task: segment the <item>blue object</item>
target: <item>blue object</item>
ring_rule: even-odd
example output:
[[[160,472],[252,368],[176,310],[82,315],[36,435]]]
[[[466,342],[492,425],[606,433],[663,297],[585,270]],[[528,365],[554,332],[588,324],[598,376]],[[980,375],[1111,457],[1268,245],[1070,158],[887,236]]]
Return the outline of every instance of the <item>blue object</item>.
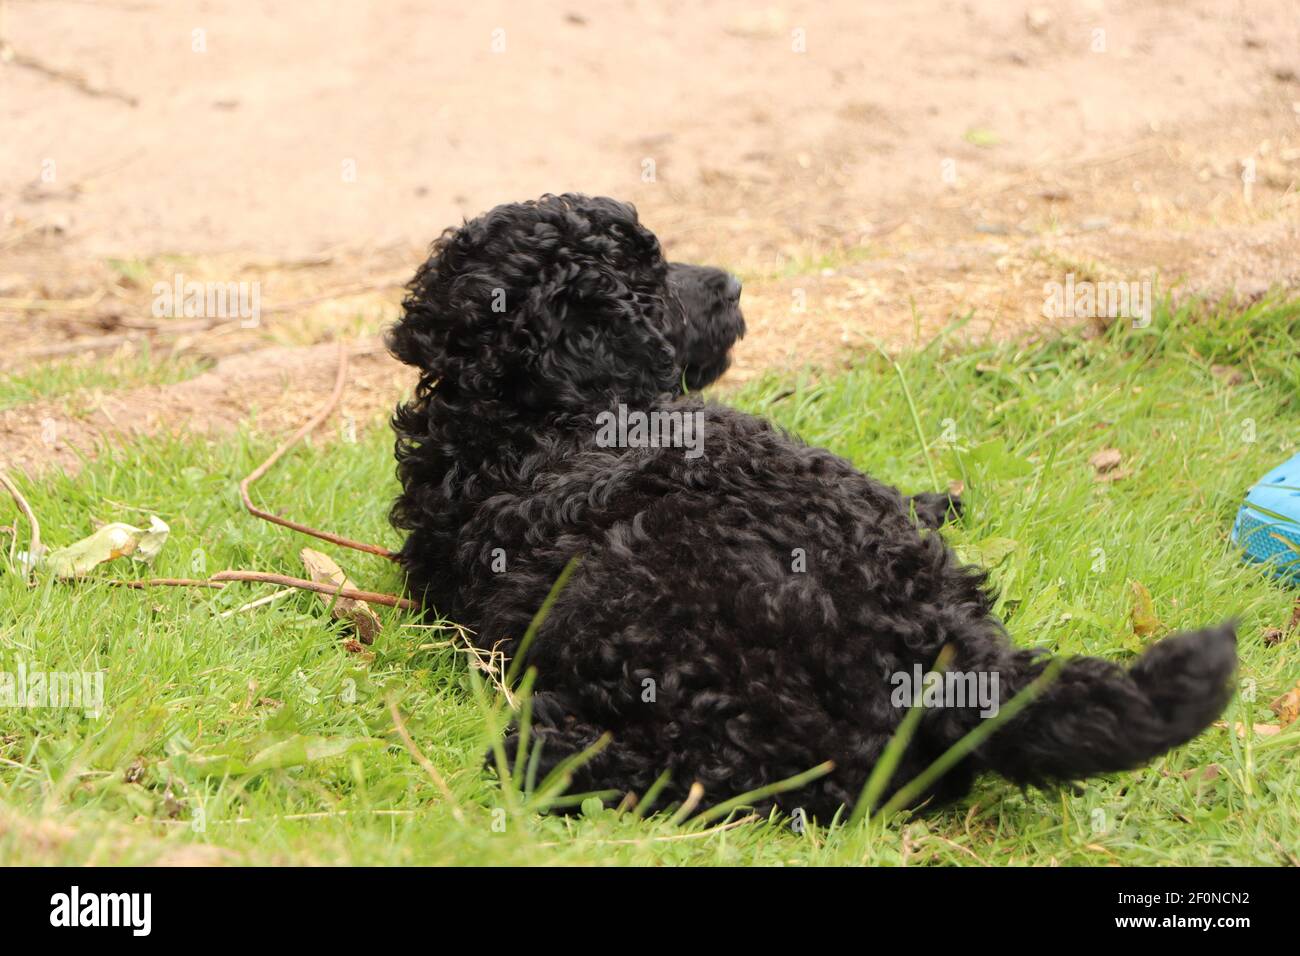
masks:
[[[1233,541],[1245,549],[1246,559],[1268,564],[1270,572],[1300,584],[1300,453],[1263,477],[1250,489],[1235,521],[1232,532]]]

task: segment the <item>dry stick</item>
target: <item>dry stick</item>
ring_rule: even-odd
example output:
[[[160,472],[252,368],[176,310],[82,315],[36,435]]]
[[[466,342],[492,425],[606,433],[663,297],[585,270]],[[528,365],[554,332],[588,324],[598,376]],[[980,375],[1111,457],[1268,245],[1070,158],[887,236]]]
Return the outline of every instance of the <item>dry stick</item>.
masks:
[[[229,582],[248,582],[267,583],[339,597],[408,610],[417,608],[416,602],[393,595],[338,587],[274,573],[239,570],[228,570],[216,573],[210,579],[162,578],[131,580],[112,579],[106,582],[111,585],[140,589],[159,586],[222,588]]]
[[[464,814],[448,784],[436,768],[420,750],[409,733],[402,719],[395,699],[389,701],[389,709],[396,729],[404,744],[417,763],[424,769],[448,803],[454,818],[461,823],[465,822]]]
[[[248,490],[252,483],[260,479],[289,450],[333,413],[342,395],[346,379],[348,364],[348,352],[345,342],[339,341],[339,366],[333,391],[326,404],[320,411],[300,427],[290,438],[274,450],[270,456],[240,483],[239,488],[242,501],[249,513],[270,522],[341,546],[395,560],[398,556],[393,552],[380,546],[357,541],[283,518],[253,506]]]
[[[375,591],[358,591],[354,588],[336,588],[329,585],[283,575],[271,574],[267,571],[219,571],[210,578],[146,578],[135,581],[112,579],[103,582],[121,588],[135,588],[137,592],[147,588],[211,588],[215,591],[219,591],[232,581],[255,581],[260,584],[278,584],[286,588],[295,588],[335,597],[347,597],[354,601],[367,601],[371,604],[380,604],[386,607],[399,607],[403,610],[415,610],[419,605],[405,597],[399,597],[394,594],[382,594]]]
[[[313,581],[273,573],[241,570],[226,570],[213,575],[209,582],[218,583],[238,581],[266,583],[306,590],[330,596],[334,596],[408,610],[415,609],[419,606],[412,600],[388,594],[318,583]]]
[[[451,629],[458,635],[463,646],[458,646],[455,640],[417,645],[417,650],[448,647],[473,657],[477,667],[488,675],[491,682],[506,700],[511,709],[518,709],[518,701],[503,678],[508,660],[504,653],[495,647],[484,654],[472,641],[468,635],[475,633],[461,625],[447,622],[441,624],[404,624],[403,627],[428,630],[440,630],[445,627]],[[494,663],[499,657],[500,665]]]
[[[126,587],[134,589],[143,589],[156,586],[194,587],[204,587],[214,589],[224,589],[224,583],[203,579],[177,578],[155,578],[140,580],[127,580],[111,579],[105,582],[110,585]]]
[[[40,554],[41,549],[40,528],[39,523],[28,502],[4,470],[0,468],[0,483],[16,502],[19,508],[29,523],[30,533],[27,568],[24,577],[29,581],[33,567]],[[17,543],[16,527],[11,545],[11,562]]]
[[[98,98],[115,99],[133,107],[138,106],[138,98],[111,88],[94,86],[84,76],[48,65],[40,60],[18,52],[8,42],[0,41],[0,61],[29,69],[53,80],[66,83],[87,96]]]
[[[242,825],[261,822],[303,821],[353,816],[398,816],[402,817],[413,816],[421,812],[417,810],[374,808],[376,809],[305,812],[272,817],[245,817],[207,820],[208,823],[233,825]],[[158,819],[150,822],[158,824],[176,826],[192,826],[194,821],[186,819],[177,820],[165,819]]]

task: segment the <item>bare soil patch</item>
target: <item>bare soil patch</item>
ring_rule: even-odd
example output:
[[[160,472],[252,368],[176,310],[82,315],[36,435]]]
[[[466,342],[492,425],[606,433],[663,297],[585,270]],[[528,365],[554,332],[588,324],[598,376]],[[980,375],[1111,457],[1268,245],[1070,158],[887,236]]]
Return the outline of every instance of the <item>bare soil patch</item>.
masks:
[[[1129,4],[1114,10],[1094,2],[958,6],[939,0],[875,9],[847,0],[756,9],[740,1],[559,7],[492,2],[436,12],[417,2],[330,10],[296,2],[278,5],[275,17],[227,0],[86,4],[69,0],[0,0],[0,336],[0,372],[60,356],[97,356],[150,343],[152,356],[198,352],[217,364],[183,384],[94,394],[91,413],[71,416],[59,403],[35,403],[0,414],[0,457],[24,468],[69,467],[107,438],[182,427],[209,435],[242,422],[280,431],[328,391],[334,338],[366,341],[347,396],[363,426],[395,401],[410,377],[373,349],[427,243],[443,228],[504,200],[572,189],[633,199],[674,258],[724,265],[743,275],[749,331],[730,380],[806,365],[833,367],[874,346],[905,347],[968,315],[964,337],[1031,335],[1053,327],[1042,308],[1044,282],[1076,278],[1156,281],[1177,295],[1250,297],[1300,287],[1300,26],[1291,0]],[[175,279],[259,283],[264,316],[256,327],[153,315],[153,284]]]
[[[332,344],[307,347],[272,347],[221,359],[213,368],[188,381],[164,387],[149,387],[101,394],[88,414],[70,417],[59,403],[34,403],[0,412],[0,458],[10,466],[36,475],[51,467],[76,472],[84,456],[93,457],[105,445],[123,444],[139,434],[186,433],[198,437],[217,438],[249,423],[271,435],[291,431],[327,400],[334,381],[338,353]],[[354,344],[348,386],[330,430],[322,429],[316,440],[349,440],[362,429],[382,423],[400,396],[414,386],[409,371],[388,357],[377,340]]]

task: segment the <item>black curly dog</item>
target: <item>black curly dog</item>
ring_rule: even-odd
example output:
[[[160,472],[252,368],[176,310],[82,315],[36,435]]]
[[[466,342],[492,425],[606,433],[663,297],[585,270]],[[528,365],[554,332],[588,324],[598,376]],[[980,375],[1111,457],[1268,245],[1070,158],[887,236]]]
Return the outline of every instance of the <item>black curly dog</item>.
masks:
[[[391,515],[408,534],[400,554],[411,591],[437,612],[472,629],[479,645],[512,655],[569,559],[582,557],[526,655],[537,671],[533,717],[542,773],[610,734],[610,743],[575,773],[572,791],[644,792],[664,770],[672,773],[665,799],[682,799],[697,780],[707,806],[833,761],[832,772],[770,802],[829,821],[838,808],[852,805],[907,710],[897,704],[892,675],[930,668],[946,644],[955,651],[948,672],[997,676],[1004,705],[1048,666],[1046,654],[1013,648],[992,610],[985,574],[961,564],[934,529],[956,505],[945,495],[904,496],[823,449],[808,447],[760,419],[692,396],[727,370],[732,343],[744,332],[738,281],[721,270],[669,263],[631,206],[606,198],[548,195],[537,201],[505,205],[442,235],[409,286],[402,319],[389,333],[393,354],[422,371],[415,396],[394,415],[401,493]],[[989,768],[1023,785],[1133,768],[1195,736],[1225,708],[1236,659],[1234,630],[1227,625],[1163,639],[1127,670],[1100,659],[1072,659],[1036,698],[919,798],[937,804],[965,793],[976,773]],[[884,796],[916,775],[983,719],[977,704],[927,708]],[[602,441],[608,421],[657,411],[659,426]]]

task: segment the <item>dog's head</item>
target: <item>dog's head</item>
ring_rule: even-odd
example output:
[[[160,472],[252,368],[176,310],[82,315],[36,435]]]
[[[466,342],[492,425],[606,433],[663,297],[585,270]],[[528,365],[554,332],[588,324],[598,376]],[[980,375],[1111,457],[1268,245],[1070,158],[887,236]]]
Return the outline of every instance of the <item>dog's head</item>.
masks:
[[[655,235],[639,223],[634,207],[611,199],[569,194],[501,206],[442,235],[408,287],[403,318],[389,333],[388,346],[399,359],[422,370],[419,397],[471,425],[518,422],[522,430],[549,419],[575,418],[619,402],[634,406],[709,384],[726,370],[732,345],[745,329],[739,306],[740,283],[722,270],[666,263]]]

